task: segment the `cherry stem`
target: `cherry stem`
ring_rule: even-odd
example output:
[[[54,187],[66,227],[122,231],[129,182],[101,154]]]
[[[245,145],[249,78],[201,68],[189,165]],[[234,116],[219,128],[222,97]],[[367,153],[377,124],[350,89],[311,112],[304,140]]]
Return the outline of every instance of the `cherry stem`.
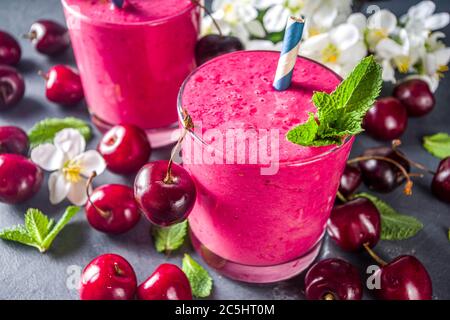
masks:
[[[24,34],[21,36],[25,39],[32,40],[36,39],[37,35],[38,34],[34,31],[31,31],[31,32]]]
[[[388,162],[394,165],[400,170],[402,174],[405,178],[407,182],[404,188],[404,194],[409,196],[413,194],[412,193],[413,182],[405,168],[399,163],[396,161],[386,157],[378,156],[360,156],[362,157],[357,157],[353,159],[351,159],[346,163],[350,164],[363,161],[374,160],[378,160]]]
[[[416,168],[427,172],[433,175],[436,173],[422,164],[409,159],[410,158],[405,157],[402,153],[398,151],[398,147],[402,144],[401,140],[397,139],[392,141],[392,149],[399,157],[408,162],[411,166],[416,167]]]
[[[124,275],[124,271],[119,267],[117,263],[115,263],[114,266],[114,270],[117,275],[120,276]]]
[[[218,23],[214,17],[213,16],[211,12],[207,7],[202,4],[201,4],[199,0],[191,0],[191,2],[192,2],[199,7],[205,11],[207,15],[211,18],[213,23],[218,31],[220,36],[223,36],[223,33]]]
[[[38,73],[39,77],[40,75],[44,80],[48,80],[48,77],[46,73],[41,70],[39,70]]]
[[[322,300],[324,300],[331,301],[336,300],[334,295],[331,293],[329,292],[325,294],[322,298]]]
[[[387,265],[387,262],[382,259],[370,248],[369,243],[364,243],[363,245],[365,249],[368,253],[380,266],[384,266]]]
[[[94,170],[91,175],[88,179],[86,185],[86,194],[89,202],[99,213],[103,218],[108,219],[111,215],[111,213],[103,210],[99,208],[91,201],[90,188],[94,179],[97,175],[97,174]]]
[[[336,194],[338,198],[338,199],[344,203],[348,202],[348,199],[339,191],[337,191],[337,194]]]

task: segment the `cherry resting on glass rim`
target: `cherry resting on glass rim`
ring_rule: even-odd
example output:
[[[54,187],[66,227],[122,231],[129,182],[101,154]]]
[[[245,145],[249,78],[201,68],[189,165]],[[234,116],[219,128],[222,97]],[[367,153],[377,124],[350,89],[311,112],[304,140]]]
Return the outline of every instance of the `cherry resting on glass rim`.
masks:
[[[360,169],[356,166],[352,165],[346,165],[346,166],[340,181],[339,192],[345,197],[347,197],[353,194],[360,185],[362,181]]]
[[[363,244],[367,244],[373,248],[378,242],[380,238],[381,226],[381,220],[379,212],[369,199],[361,198],[357,199],[349,201],[341,205],[335,206],[332,210],[328,224],[327,231],[331,238],[343,249],[347,251],[357,251],[364,248]]]
[[[12,154],[0,154],[0,202],[11,204],[21,203],[29,199],[37,193],[41,186],[43,178],[43,174],[40,168],[30,160],[22,155]]]
[[[307,300],[361,300],[363,291],[360,277],[357,269],[352,265],[346,261],[340,259],[332,258],[319,261],[310,268],[305,277],[305,292]]]
[[[166,181],[166,178],[169,161],[165,160],[159,160],[145,165],[137,174],[134,185],[134,191],[135,197],[142,211],[151,222],[157,225],[164,226],[169,226],[180,222],[186,219],[193,207],[196,197],[196,189],[193,181],[189,173],[182,167],[174,163],[172,164],[171,175],[171,181]]]
[[[192,300],[192,293],[189,281],[183,271],[175,265],[166,263],[160,265],[148,279],[138,286],[137,293],[138,300]]]
[[[80,300],[130,300],[134,298],[137,286],[137,281],[135,273],[131,265],[121,256],[114,254],[104,254],[91,261],[84,269],[81,276],[80,295]]]
[[[406,130],[408,118],[406,109],[398,99],[390,97],[379,99],[371,109],[366,114],[362,125],[369,135],[378,140],[391,140],[399,138],[404,132]]]
[[[0,154],[4,154],[8,153],[15,154],[20,154],[26,156],[28,152],[29,145],[29,141],[28,136],[25,131],[18,127],[12,126],[0,126]]]
[[[210,34],[212,35],[207,35],[198,40],[195,51],[197,66],[201,65],[210,60],[218,56],[236,51],[244,50],[244,47],[241,41],[237,37],[229,36],[225,36]]]
[[[67,50],[70,45],[68,31],[65,27],[58,23],[54,21],[48,20],[38,20],[31,25],[29,33],[26,36],[32,43],[35,47],[37,51],[41,53],[46,55],[53,56],[60,54]]]
[[[382,160],[372,159],[370,160],[360,161],[359,166],[361,170],[363,182],[371,189],[379,192],[386,193],[390,192],[403,183],[405,178],[397,167],[393,164]],[[364,152],[362,156],[379,156],[388,158],[397,162],[408,172],[410,171],[410,167],[409,163],[396,153],[401,153],[397,150],[396,152],[389,147],[377,147],[368,149]]]
[[[71,67],[64,65],[56,65],[50,69],[46,75],[44,75],[46,82],[46,97],[51,101],[63,105],[71,106],[76,104],[82,100],[84,96],[83,90],[80,77]]]
[[[450,203],[450,156],[441,161],[435,174],[432,181],[432,191],[435,196],[441,200]]]
[[[0,110],[6,109],[16,104],[23,98],[25,90],[25,85],[23,77],[19,73],[15,68],[5,65],[0,65]]]
[[[398,257],[389,263],[381,267],[377,272],[375,276],[380,276],[380,289],[374,290],[378,298],[384,300],[431,300],[432,296],[432,283],[429,275],[422,263],[415,257],[407,255],[403,255]]]
[[[85,210],[87,219],[91,226],[97,230],[107,233],[118,234],[126,232],[132,229],[138,222],[141,216],[138,205],[134,197],[133,189],[125,185],[113,184],[108,184],[96,188],[91,194],[86,204]]]
[[[6,32],[0,30],[0,64],[15,65],[20,61],[21,55],[21,49],[16,39]]]
[[[401,101],[406,108],[408,115],[415,117],[420,117],[425,115],[432,111],[435,105],[435,98],[428,85],[425,81],[418,79],[413,79],[400,83],[394,90],[394,96]]]
[[[98,152],[102,155],[106,162],[108,169],[116,173],[124,174],[137,172],[149,159],[151,152],[151,147],[149,141],[145,132],[137,126],[131,125],[116,125],[106,132],[97,147]]]

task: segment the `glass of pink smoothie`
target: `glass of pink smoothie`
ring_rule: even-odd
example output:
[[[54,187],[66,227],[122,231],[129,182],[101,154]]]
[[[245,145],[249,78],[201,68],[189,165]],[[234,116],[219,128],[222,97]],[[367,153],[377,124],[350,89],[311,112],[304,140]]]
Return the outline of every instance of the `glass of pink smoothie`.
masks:
[[[199,31],[200,9],[189,0],[155,0],[149,1],[127,0],[124,9],[115,8],[110,0],[62,0],[76,61],[80,72],[89,110],[96,125],[102,130],[121,123],[134,124],[146,130],[153,146],[158,147],[172,142],[177,119],[176,102],[177,94],[182,83],[187,76],[195,67],[194,51]]]
[[[187,111],[192,118],[196,127],[194,131],[187,134],[183,144],[182,154],[184,166],[193,175],[198,191],[197,200],[189,219],[194,246],[208,264],[227,276],[241,281],[258,283],[273,282],[289,278],[303,271],[317,256],[339,184],[353,141],[353,137],[346,138],[341,146],[307,147],[296,145],[286,140],[285,134],[296,125],[306,122],[309,112],[317,112],[311,100],[314,91],[332,92],[341,81],[340,77],[329,69],[313,61],[299,57],[294,72],[292,84],[288,90],[280,92],[273,89],[272,84],[279,56],[279,52],[261,51],[242,51],[219,57],[196,69],[184,83],[179,95],[178,107],[181,120],[183,110]]]

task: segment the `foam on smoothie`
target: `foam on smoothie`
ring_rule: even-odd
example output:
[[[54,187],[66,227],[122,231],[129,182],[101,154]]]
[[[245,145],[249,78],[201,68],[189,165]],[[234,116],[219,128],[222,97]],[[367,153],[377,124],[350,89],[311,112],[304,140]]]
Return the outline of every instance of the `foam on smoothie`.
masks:
[[[308,117],[308,112],[317,112],[311,100],[314,91],[324,91],[330,94],[342,80],[335,73],[316,63],[300,57],[296,64],[291,87],[287,90],[280,92],[273,89],[272,84],[279,56],[279,52],[259,51],[242,51],[219,57],[202,66],[191,76],[186,85],[182,99],[183,108],[187,109],[194,121],[201,121],[203,132],[209,129],[218,129],[224,132],[228,129],[278,129],[280,134],[279,140],[280,162],[300,160],[316,156],[333,148],[335,146],[317,147],[303,147],[292,143],[286,140],[285,136],[288,131],[295,126],[306,121]]]

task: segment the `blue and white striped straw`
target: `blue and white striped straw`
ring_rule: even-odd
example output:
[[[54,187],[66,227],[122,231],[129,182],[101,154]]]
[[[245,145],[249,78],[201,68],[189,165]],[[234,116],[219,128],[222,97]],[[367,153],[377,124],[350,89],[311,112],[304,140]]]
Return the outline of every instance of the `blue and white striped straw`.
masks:
[[[285,32],[282,49],[276,72],[275,78],[273,84],[274,88],[279,91],[283,91],[289,88],[291,84],[294,67],[296,62],[299,49],[300,42],[302,37],[304,26],[304,19],[302,18],[290,17],[288,20]]]

